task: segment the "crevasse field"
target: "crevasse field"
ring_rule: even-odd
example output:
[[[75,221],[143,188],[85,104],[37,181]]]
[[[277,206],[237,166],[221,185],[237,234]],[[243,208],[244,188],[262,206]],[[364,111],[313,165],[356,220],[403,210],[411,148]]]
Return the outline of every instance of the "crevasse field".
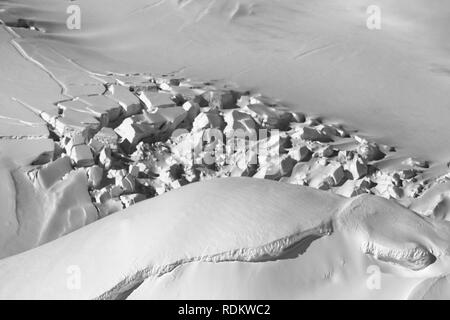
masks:
[[[355,0],[128,0],[0,1],[0,203],[0,299],[450,299],[448,276],[450,272],[450,38],[450,2],[443,0],[375,1]],[[261,154],[257,147],[244,145],[249,158],[224,142],[237,131],[249,134],[268,129],[269,137],[257,136],[257,143],[266,142],[275,154]],[[380,28],[368,28],[374,4],[379,10]],[[212,149],[215,160],[207,164]]]

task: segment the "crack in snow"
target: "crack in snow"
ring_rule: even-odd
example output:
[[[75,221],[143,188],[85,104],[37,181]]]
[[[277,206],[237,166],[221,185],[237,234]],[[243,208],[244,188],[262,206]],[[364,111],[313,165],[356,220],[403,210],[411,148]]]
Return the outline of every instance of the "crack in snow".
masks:
[[[301,231],[292,235],[279,239],[258,247],[252,248],[242,248],[210,255],[202,255],[190,258],[177,260],[176,262],[160,266],[154,265],[138,271],[122,280],[112,288],[96,298],[96,300],[108,300],[121,299],[125,298],[140,286],[147,279],[153,277],[159,277],[171,272],[180,266],[191,263],[198,262],[211,262],[215,263],[230,262],[251,262],[255,263],[288,259],[293,258],[289,255],[293,250],[297,250],[300,255],[304,253],[309,245],[314,241],[324,236],[330,236],[333,232],[333,224],[331,219],[314,228],[305,231]]]

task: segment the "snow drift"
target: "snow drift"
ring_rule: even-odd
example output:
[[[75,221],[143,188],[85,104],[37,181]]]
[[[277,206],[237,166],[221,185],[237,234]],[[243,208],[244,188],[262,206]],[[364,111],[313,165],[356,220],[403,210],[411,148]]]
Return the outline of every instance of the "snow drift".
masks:
[[[126,210],[89,225],[62,238],[27,252],[0,261],[0,297],[10,299],[25,298],[38,299],[97,299],[138,298],[311,298],[315,297],[336,298],[406,298],[415,285],[424,279],[444,275],[449,262],[448,250],[450,235],[450,225],[446,222],[424,218],[390,201],[368,195],[347,199],[310,188],[256,179],[230,178],[197,183],[138,204]],[[372,265],[379,266],[386,280],[379,291],[366,288],[367,268]],[[80,272],[80,286],[77,291],[67,285],[71,275],[67,271],[75,265]]]
[[[0,199],[2,206],[0,213],[0,259],[28,250],[55,239],[94,221],[98,218],[96,209],[92,203],[87,189],[88,181],[83,169],[73,170],[69,159],[65,157],[43,166],[20,166],[7,158],[0,159],[0,174],[2,181]]]

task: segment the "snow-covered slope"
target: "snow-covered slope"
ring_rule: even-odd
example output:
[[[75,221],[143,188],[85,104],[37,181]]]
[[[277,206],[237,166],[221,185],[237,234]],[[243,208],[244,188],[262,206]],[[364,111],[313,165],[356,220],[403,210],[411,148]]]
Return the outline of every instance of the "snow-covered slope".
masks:
[[[53,141],[47,139],[49,135],[46,124],[35,114],[26,108],[15,99],[44,109],[53,107],[51,101],[60,98],[60,87],[42,70],[35,65],[23,58],[23,53],[14,41],[15,37],[1,25],[0,30],[0,54],[1,58],[0,69],[0,105],[0,158],[7,158],[19,165],[28,165],[42,157],[50,159],[53,152]]]
[[[126,210],[89,225],[64,237],[35,249],[0,261],[0,297],[9,299],[22,298],[85,298],[124,298],[132,292],[131,298],[196,298],[200,297],[213,298],[318,298],[371,298],[375,297],[406,298],[414,286],[423,279],[443,275],[449,263],[448,249],[450,236],[449,223],[424,218],[388,200],[366,195],[351,200],[309,188],[256,179],[230,178],[193,184],[136,205]],[[369,290],[366,284],[368,278],[367,269],[370,265],[379,266],[384,274],[380,290]],[[80,284],[76,289],[67,284],[73,280],[73,270],[77,270]]]
[[[21,0],[14,4],[6,3],[6,10],[0,17],[14,23],[19,18],[30,18],[47,33],[25,30],[19,31],[27,40],[30,55],[34,57],[43,53],[41,45],[48,45],[66,57],[93,71],[176,73],[180,75],[210,79],[224,78],[258,90],[272,97],[278,97],[297,110],[342,120],[387,144],[397,146],[408,154],[442,162],[447,161],[450,155],[448,148],[441,147],[450,140],[448,127],[450,94],[449,61],[449,2],[445,0],[428,1],[422,0],[374,1],[368,0],[327,0],[323,1],[291,0],[188,0],[141,0],[127,1],[91,0],[66,1],[44,0],[37,3]],[[81,7],[81,30],[68,30],[65,23],[68,16],[66,9],[72,3]],[[376,4],[381,10],[381,30],[369,30],[366,26],[368,6]],[[56,58],[52,58],[47,64],[55,63]]]
[[[436,176],[448,175],[450,100],[450,66],[448,38],[450,4],[445,0],[418,0],[376,1],[381,10],[381,30],[366,29],[367,7],[374,4],[371,0],[252,0],[116,0],[38,1],[0,1],[0,19],[13,28],[0,25],[0,175],[2,182],[0,189],[0,258],[20,253],[0,261],[0,298],[78,299],[157,298],[448,298],[448,284],[450,229],[448,184],[437,184]],[[399,152],[376,163],[381,170],[402,162],[406,156],[418,156],[423,160],[433,160],[429,175],[431,187],[422,198],[404,202],[411,210],[391,201],[367,195],[346,199],[326,192],[276,182],[245,179],[216,180],[187,186],[91,224],[98,216],[87,191],[88,180],[83,169],[74,170],[65,159],[34,167],[50,160],[57,151],[46,124],[36,113],[58,114],[57,102],[68,98],[104,93],[104,81],[134,78],[149,82],[147,75],[157,73],[190,78],[231,80],[243,87],[276,98],[293,109],[337,120],[362,131],[360,135],[396,147]],[[80,5],[82,17],[82,30],[69,30],[66,26],[68,5]],[[32,30],[17,20],[26,18],[33,22],[38,30]],[[373,286],[379,271],[381,275],[378,289]],[[25,251],[68,234],[64,237],[32,250]],[[79,280],[80,287],[73,288],[74,277]]]
[[[434,278],[427,279],[425,280],[413,290],[408,299],[417,300],[446,300],[450,299],[450,287],[449,278],[448,274],[443,276]]]
[[[31,249],[45,243],[56,239],[68,233],[94,221],[98,218],[97,211],[91,201],[87,188],[88,182],[84,169],[73,170],[69,159],[65,157],[44,166],[21,166],[8,158],[0,159],[0,175],[2,182],[0,189],[0,202],[2,206],[0,213],[0,259]]]

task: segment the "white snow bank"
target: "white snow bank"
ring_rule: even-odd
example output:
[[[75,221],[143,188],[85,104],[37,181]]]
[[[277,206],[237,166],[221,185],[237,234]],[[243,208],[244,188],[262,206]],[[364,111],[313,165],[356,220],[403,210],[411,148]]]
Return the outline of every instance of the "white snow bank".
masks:
[[[439,276],[448,265],[447,251],[450,228],[448,224],[423,218],[390,201],[367,195],[351,200],[309,188],[256,179],[230,178],[193,184],[136,205],[127,210],[108,217],[41,247],[0,261],[0,298],[84,299],[99,298],[122,298],[146,280],[144,288],[157,277],[165,274],[169,277],[177,266],[184,265],[191,269],[190,263],[207,263],[214,277],[219,277],[220,271],[231,272],[236,281],[240,280],[250,288],[239,297],[271,297],[271,292],[259,293],[254,281],[265,279],[271,284],[281,278],[273,275],[273,268],[285,273],[298,266],[298,270],[292,273],[293,280],[301,272],[305,274],[298,281],[305,283],[286,295],[291,298],[308,296],[308,292],[315,292],[310,297],[330,297],[325,292],[330,288],[350,288],[354,285],[365,286],[357,279],[363,279],[368,264],[379,265],[387,275],[404,284],[402,294],[388,286],[383,290],[388,297],[405,297],[416,283],[424,278]],[[418,246],[436,258],[431,263],[414,269],[403,265],[403,253]],[[364,244],[370,242],[387,248],[394,253],[389,264],[363,253]],[[323,281],[326,271],[336,267],[336,263],[340,266],[338,273],[348,275],[337,282]],[[190,286],[189,277],[175,294],[178,298],[193,297],[187,292],[203,294]],[[211,297],[229,297],[233,291],[227,291],[228,284],[225,280]],[[77,270],[81,286],[75,289],[70,284],[73,279],[73,270]],[[237,263],[228,261],[240,261],[249,270],[243,273],[233,271]],[[261,268],[261,278],[246,278],[254,268]],[[171,296],[169,291],[157,290],[158,296]],[[203,273],[195,271],[194,278],[203,277]],[[155,297],[145,292],[137,297]],[[204,274],[204,279],[208,279],[209,271]],[[414,279],[402,282],[404,277]],[[233,270],[226,269],[229,264]],[[291,266],[284,269],[286,263]],[[361,292],[361,298],[367,297]],[[177,280],[183,282],[182,276]]]
[[[361,256],[351,240],[339,235],[333,235],[315,241],[303,255],[286,259],[261,263],[229,262],[217,264],[198,262],[181,266],[172,272],[159,277],[152,277],[147,280],[130,295],[127,299],[270,299],[401,299],[406,298],[413,287],[420,282],[420,278],[412,278],[397,276],[383,270],[379,279],[380,290],[376,289],[377,281],[372,286],[369,279],[378,266],[367,257]]]
[[[410,209],[423,215],[445,220],[450,221],[450,182],[447,178],[446,182],[436,184],[432,187],[421,197],[412,202]]]
[[[6,158],[0,160],[0,175],[2,179],[0,198],[2,205],[0,212],[0,259],[28,250],[55,239],[97,220],[97,211],[91,201],[88,191],[88,183],[86,174],[83,169],[73,170],[69,158],[62,158],[41,167],[20,167],[10,159]]]
[[[446,300],[450,299],[450,289],[449,274],[444,276],[427,279],[418,285],[410,294],[409,299],[416,300]]]

